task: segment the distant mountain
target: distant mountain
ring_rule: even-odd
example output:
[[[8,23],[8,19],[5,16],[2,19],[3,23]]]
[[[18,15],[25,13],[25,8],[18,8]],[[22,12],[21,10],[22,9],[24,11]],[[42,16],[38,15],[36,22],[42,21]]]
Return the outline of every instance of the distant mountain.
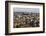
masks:
[[[39,13],[34,13],[30,12],[32,13],[26,12],[14,12],[14,16],[17,15],[39,15]]]

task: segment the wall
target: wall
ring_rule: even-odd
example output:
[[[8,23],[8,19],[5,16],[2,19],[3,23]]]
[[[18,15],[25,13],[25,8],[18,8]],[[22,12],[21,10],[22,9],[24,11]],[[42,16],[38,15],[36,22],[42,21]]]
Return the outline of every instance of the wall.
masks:
[[[0,36],[7,36],[5,35],[5,0],[0,0]],[[14,36],[46,36],[46,33],[40,33],[40,34],[24,34],[24,35],[14,35]],[[45,6],[46,6],[46,0],[16,0],[16,1],[28,1],[28,2],[44,2],[45,3]],[[45,11],[45,18],[46,18],[46,11]],[[45,27],[46,27],[46,24],[45,24]],[[46,7],[45,8],[46,9]],[[45,19],[46,20],[46,19]],[[46,30],[46,29],[45,30]],[[46,32],[46,31],[45,32]],[[13,35],[12,36],[13,36]]]

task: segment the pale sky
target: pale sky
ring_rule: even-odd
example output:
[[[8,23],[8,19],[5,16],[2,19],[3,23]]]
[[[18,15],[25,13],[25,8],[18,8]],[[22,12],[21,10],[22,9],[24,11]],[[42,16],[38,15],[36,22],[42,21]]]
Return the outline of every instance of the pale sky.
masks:
[[[13,8],[13,11],[16,12],[30,12],[35,13],[39,13],[39,8]]]

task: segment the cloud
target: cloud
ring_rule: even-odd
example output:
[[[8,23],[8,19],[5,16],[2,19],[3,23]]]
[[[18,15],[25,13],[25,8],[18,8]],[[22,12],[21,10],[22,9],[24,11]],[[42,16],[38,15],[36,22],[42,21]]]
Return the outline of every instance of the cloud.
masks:
[[[29,12],[35,13],[39,13],[39,8],[13,8],[13,11],[16,12],[28,12],[31,13]]]

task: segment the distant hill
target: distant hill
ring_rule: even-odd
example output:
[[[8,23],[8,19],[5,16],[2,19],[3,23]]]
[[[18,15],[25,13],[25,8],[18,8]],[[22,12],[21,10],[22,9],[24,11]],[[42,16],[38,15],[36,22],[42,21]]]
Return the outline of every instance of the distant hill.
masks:
[[[39,13],[34,13],[30,12],[32,13],[26,12],[14,12],[14,16],[17,15],[39,15]]]

